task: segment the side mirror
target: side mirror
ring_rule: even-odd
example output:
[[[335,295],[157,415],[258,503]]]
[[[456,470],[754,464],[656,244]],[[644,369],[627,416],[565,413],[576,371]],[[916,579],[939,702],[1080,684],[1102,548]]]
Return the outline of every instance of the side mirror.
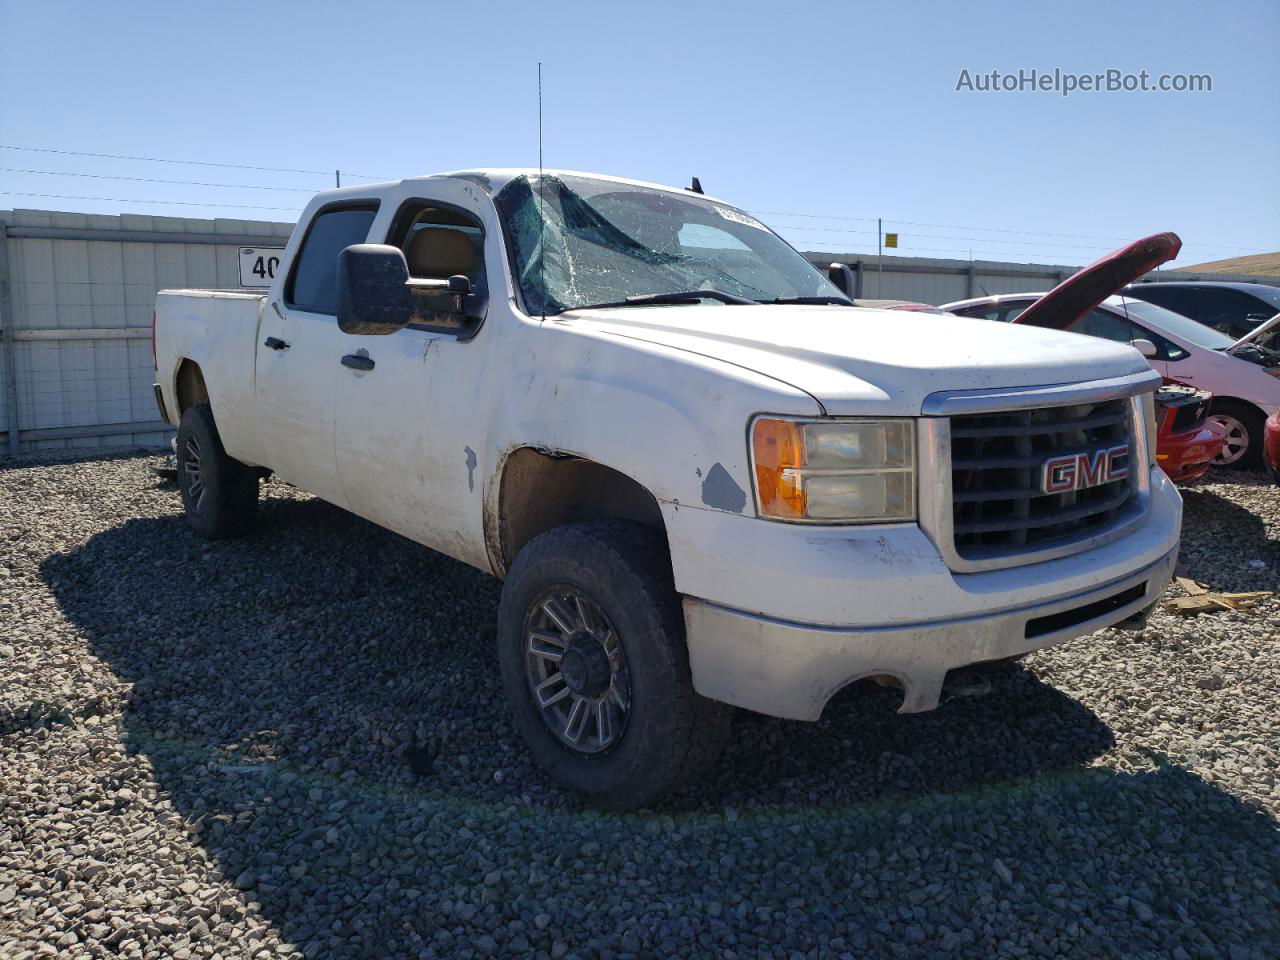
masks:
[[[383,335],[395,332],[410,323],[414,312],[413,299],[408,287],[409,277],[407,264],[402,251],[392,246],[371,244],[357,244],[344,249],[338,254],[336,285],[337,289],[337,316],[339,328],[347,334]]]
[[[828,279],[849,298],[854,300],[856,283],[854,273],[846,264],[833,262],[828,267]]]
[[[471,284],[467,277],[459,275],[443,280],[411,279],[403,252],[394,246],[374,244],[355,244],[344,249],[337,255],[337,324],[344,333],[360,335],[384,335],[396,332],[412,322],[422,322],[440,326],[440,318],[449,318],[448,326],[464,326],[467,301],[471,300]]]
[[[1139,351],[1145,358],[1153,358],[1157,357],[1159,352],[1155,344],[1151,341],[1144,338],[1130,340],[1130,345]]]

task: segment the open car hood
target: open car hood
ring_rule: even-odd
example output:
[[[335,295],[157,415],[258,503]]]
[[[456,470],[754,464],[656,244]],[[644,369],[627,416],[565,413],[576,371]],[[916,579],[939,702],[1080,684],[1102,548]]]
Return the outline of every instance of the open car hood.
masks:
[[[1269,319],[1258,324],[1255,328],[1232,344],[1225,352],[1233,353],[1240,347],[1258,340],[1261,335],[1275,329],[1280,323],[1280,312]],[[1273,339],[1269,336],[1268,340]]]
[[[1180,238],[1171,231],[1146,237],[1110,253],[1075,273],[1052,289],[1011,321],[1017,324],[1066,330],[1105,299],[1161,264],[1177,257],[1182,245]]]

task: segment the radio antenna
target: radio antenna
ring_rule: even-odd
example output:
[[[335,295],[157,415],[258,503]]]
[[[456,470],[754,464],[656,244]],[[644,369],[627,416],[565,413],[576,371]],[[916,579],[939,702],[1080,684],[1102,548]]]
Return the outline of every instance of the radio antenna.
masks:
[[[542,321],[546,320],[545,307],[547,294],[545,280],[545,257],[546,259],[544,232],[545,226],[545,209],[543,171],[542,105],[542,64],[539,60],[537,74],[538,110],[538,150],[539,172],[538,186],[539,202],[539,280],[541,288]]]

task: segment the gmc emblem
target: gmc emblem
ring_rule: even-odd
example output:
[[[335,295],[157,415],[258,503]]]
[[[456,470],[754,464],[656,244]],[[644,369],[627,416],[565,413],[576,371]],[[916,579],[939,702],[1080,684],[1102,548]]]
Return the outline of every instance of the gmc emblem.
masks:
[[[1129,446],[1127,443],[1090,452],[1060,455],[1044,460],[1041,470],[1041,490],[1047,494],[1067,493],[1127,478]]]

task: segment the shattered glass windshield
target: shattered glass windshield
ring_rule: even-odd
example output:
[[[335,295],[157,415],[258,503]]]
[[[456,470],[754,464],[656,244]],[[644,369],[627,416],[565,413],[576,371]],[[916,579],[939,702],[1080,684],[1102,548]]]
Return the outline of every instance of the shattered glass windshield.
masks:
[[[495,200],[509,240],[513,271],[527,311],[532,315],[557,314],[566,310],[697,291],[715,291],[725,297],[770,302],[778,299],[819,298],[848,303],[844,295],[800,255],[757,220],[734,208],[701,197],[585,177],[544,175],[541,179],[523,175],[506,184]]]

